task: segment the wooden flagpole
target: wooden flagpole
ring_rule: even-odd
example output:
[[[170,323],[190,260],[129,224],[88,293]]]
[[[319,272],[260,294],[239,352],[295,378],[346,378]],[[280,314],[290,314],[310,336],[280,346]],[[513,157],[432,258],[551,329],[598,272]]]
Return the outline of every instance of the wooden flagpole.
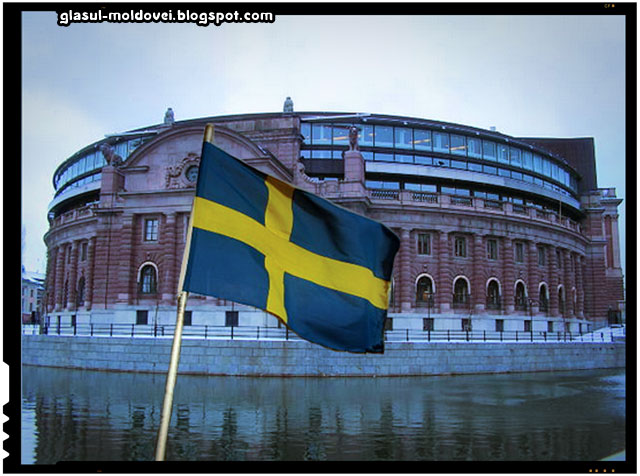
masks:
[[[171,418],[173,398],[180,355],[185,310],[188,297],[188,292],[183,290],[184,279],[189,253],[193,220],[193,204],[192,206],[187,235],[178,286],[178,291],[176,325],[172,346],[170,362],[166,380],[160,427],[158,433],[155,457],[155,461],[164,461],[166,454],[166,445],[170,420]],[[213,143],[214,137],[214,130],[213,125],[207,124],[205,128],[204,141]]]

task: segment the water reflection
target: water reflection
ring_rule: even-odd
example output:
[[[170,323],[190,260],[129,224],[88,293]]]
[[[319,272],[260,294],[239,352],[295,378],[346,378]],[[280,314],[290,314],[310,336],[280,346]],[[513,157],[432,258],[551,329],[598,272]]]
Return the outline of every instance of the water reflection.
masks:
[[[384,378],[263,378],[179,376],[166,458],[172,460],[404,460],[458,461],[465,460],[595,460],[624,449],[625,401],[625,371],[582,371],[578,372],[442,377]],[[23,367],[23,463],[50,463],[64,460],[107,461],[153,460],[156,432],[159,425],[164,385],[164,375],[126,374]]]

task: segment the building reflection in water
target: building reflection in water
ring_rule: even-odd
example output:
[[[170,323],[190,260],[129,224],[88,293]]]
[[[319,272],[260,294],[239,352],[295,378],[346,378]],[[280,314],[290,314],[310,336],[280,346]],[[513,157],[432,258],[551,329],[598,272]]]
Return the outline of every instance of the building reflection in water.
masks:
[[[167,452],[167,460],[407,460],[455,461],[466,460],[595,460],[625,449],[625,371],[603,370],[555,373],[399,378],[263,378],[179,376]],[[164,387],[164,375],[130,374],[23,367],[23,447],[34,454],[23,454],[23,461],[49,464],[64,460],[113,461],[153,460],[156,434],[159,425]]]

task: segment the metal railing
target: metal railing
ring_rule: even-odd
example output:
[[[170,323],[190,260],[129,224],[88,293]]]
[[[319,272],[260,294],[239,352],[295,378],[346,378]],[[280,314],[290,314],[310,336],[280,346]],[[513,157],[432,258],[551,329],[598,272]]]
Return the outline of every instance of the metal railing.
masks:
[[[611,332],[596,331],[590,332],[577,332],[561,331],[555,332],[529,331],[445,330],[398,329],[385,331],[385,342],[392,342],[551,342],[611,342],[615,339]],[[22,335],[51,335],[56,336],[152,338],[173,338],[175,325],[106,324],[94,324],[58,325],[22,325]],[[183,339],[226,340],[270,340],[301,341],[302,339],[285,327],[245,326],[238,327],[228,326],[190,325],[183,328]],[[627,331],[623,327],[617,337],[624,337]]]

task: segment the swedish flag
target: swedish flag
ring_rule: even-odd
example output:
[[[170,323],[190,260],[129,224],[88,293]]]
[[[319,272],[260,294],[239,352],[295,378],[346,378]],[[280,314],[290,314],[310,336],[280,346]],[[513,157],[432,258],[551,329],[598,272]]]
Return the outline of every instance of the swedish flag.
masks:
[[[275,315],[302,338],[329,348],[354,352],[383,352],[383,329],[388,303],[388,293],[394,257],[399,247],[398,237],[383,225],[358,215],[256,170],[205,141],[203,149],[191,219],[189,247],[185,255],[188,259],[184,274],[182,290],[226,299],[265,310]]]

